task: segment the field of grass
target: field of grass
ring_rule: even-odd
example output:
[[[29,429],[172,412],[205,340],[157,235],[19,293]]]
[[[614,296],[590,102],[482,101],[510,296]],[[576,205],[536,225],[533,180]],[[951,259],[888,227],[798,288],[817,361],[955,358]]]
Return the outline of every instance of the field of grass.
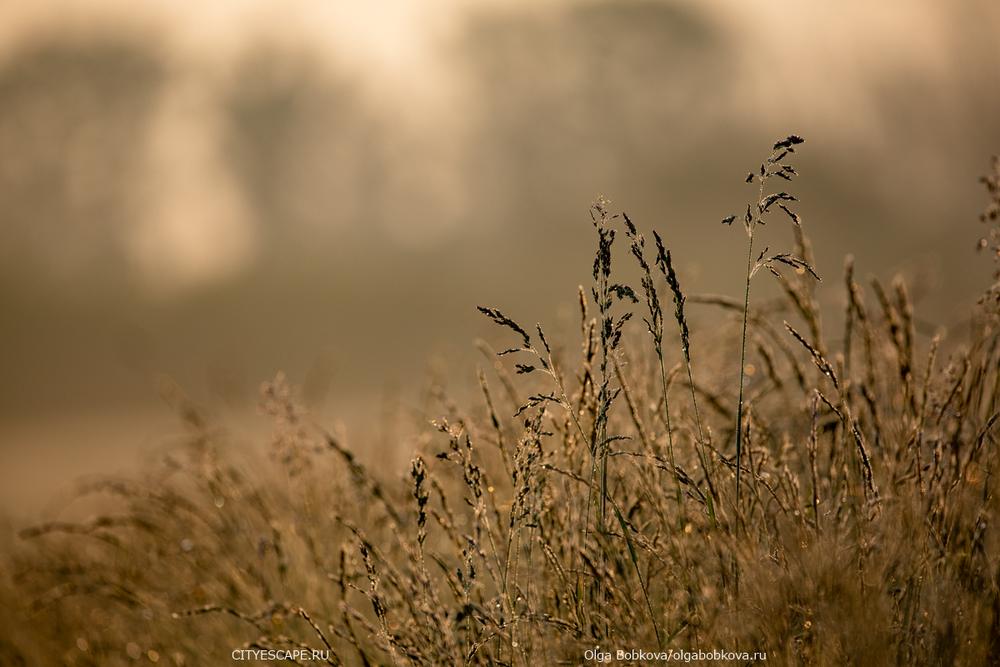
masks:
[[[388,470],[362,463],[348,444],[309,417],[283,375],[262,386],[261,407],[275,422],[268,459],[259,461],[237,450],[197,406],[178,400],[189,437],[141,477],[80,483],[77,518],[26,528],[0,544],[0,665],[230,664],[236,651],[313,664],[382,665],[539,665],[616,663],[661,662],[721,657],[729,664],[771,664],[946,665],[1000,664],[1000,542],[996,469],[1000,403],[1000,272],[961,324],[946,323],[924,335],[904,282],[863,281],[849,257],[841,275],[818,275],[794,195],[794,158],[803,140],[791,135],[746,176],[751,202],[723,222],[732,227],[733,243],[746,243],[746,280],[730,296],[702,295],[674,271],[667,227],[652,235],[602,197],[590,209],[596,244],[592,285],[579,288],[579,333],[557,339],[543,327],[518,321],[516,301],[478,309],[498,326],[484,350],[480,400],[463,404],[439,391],[423,435],[398,445],[415,454],[408,470]],[[981,250],[1000,256],[1000,165],[994,163]],[[814,297],[819,280],[842,284],[844,309],[830,328]],[[760,282],[774,278],[780,298],[754,298]],[[687,312],[694,305],[713,314],[695,328]]]

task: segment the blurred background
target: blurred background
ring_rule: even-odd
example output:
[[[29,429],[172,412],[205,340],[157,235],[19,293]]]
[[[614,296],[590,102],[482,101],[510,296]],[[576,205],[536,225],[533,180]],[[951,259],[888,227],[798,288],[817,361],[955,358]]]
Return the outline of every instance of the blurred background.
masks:
[[[126,470],[180,429],[162,388],[173,382],[220,418],[254,431],[268,423],[253,412],[258,384],[283,369],[319,418],[345,430],[358,448],[392,447],[394,435],[383,415],[416,408],[428,374],[443,377],[460,394],[474,377],[475,337],[493,333],[474,305],[495,304],[526,321],[557,324],[572,317],[576,285],[586,280],[594,241],[587,206],[601,193],[645,229],[656,226],[672,246],[687,291],[739,294],[744,236],[718,222],[750,197],[742,179],[777,139],[793,132],[808,138],[799,157],[801,212],[817,246],[819,271],[830,278],[822,296],[834,306],[844,254],[854,252],[861,275],[909,275],[925,321],[963,320],[990,270],[973,252],[985,197],[977,180],[1000,147],[1000,7],[994,0],[803,3],[708,0],[523,1],[475,0],[336,2],[233,0],[208,3],[42,0],[0,5],[0,513],[36,514],[52,493],[80,474]],[[776,248],[789,241],[774,230]]]

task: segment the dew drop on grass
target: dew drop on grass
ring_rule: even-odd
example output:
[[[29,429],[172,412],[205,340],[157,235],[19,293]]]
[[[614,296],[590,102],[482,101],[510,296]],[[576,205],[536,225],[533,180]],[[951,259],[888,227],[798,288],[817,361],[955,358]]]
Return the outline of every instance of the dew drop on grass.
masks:
[[[138,660],[142,654],[141,647],[137,643],[133,642],[129,642],[126,646],[126,652],[129,657],[134,660]]]

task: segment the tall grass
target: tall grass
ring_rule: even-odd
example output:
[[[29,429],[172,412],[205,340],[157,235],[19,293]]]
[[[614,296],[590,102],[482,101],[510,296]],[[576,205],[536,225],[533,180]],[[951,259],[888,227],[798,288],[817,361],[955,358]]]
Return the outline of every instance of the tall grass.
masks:
[[[917,316],[904,281],[859,283],[853,259],[845,263],[843,328],[830,337],[816,295],[818,276],[792,195],[771,187],[797,175],[786,160],[803,141],[793,136],[779,142],[748,178],[758,189],[742,220],[747,233],[747,267],[739,298],[684,293],[664,234],[654,232],[655,253],[650,253],[639,224],[601,199],[590,209],[597,247],[591,287],[580,289],[580,341],[551,337],[541,325],[526,326],[513,316],[518,304],[479,308],[499,329],[478,376],[482,396],[466,406],[437,390],[427,425],[411,443],[413,463],[397,472],[374,465],[312,419],[283,375],[262,386],[261,407],[275,424],[267,461],[258,461],[181,398],[188,440],[140,477],[82,482],[76,514],[24,530],[5,546],[0,592],[0,663],[13,665],[228,664],[234,650],[312,651],[328,665],[581,664],[603,650],[727,651],[742,665],[762,651],[775,664],[1000,664],[1000,576],[996,458],[1000,386],[1000,311],[996,283],[980,298],[967,339],[945,327],[929,340],[917,332]],[[761,268],[776,276],[781,296],[762,303],[750,289]],[[789,237],[791,252],[759,250],[772,212],[792,222],[766,230],[772,242]],[[618,278],[619,254],[638,264],[638,290]],[[983,222],[996,226],[999,191],[995,174],[985,179],[992,201]],[[664,326],[663,291],[671,293],[676,329]],[[979,246],[997,255],[996,231],[992,226]],[[629,244],[624,250],[614,244],[621,229]],[[691,304],[706,311],[691,319]]]

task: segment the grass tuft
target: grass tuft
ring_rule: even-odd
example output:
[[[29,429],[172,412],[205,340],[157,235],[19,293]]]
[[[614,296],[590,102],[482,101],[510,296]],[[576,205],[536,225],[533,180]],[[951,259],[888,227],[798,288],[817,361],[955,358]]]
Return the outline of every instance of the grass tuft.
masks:
[[[435,389],[406,470],[388,470],[315,422],[282,374],[261,387],[261,408],[275,423],[267,460],[254,462],[187,399],[181,407],[188,440],[139,477],[82,483],[64,517],[25,529],[1,550],[0,665],[228,664],[234,650],[283,652],[299,662],[356,665],[509,665],[582,664],[593,648],[728,652],[741,664],[783,664],[1000,664],[1000,544],[997,461],[1000,407],[1000,273],[993,276],[968,325],[926,336],[904,280],[859,282],[852,257],[844,265],[843,290],[843,328],[830,337],[817,297],[819,276],[794,196],[783,189],[799,175],[789,161],[804,142],[795,134],[779,141],[747,179],[757,192],[740,217],[747,235],[747,268],[739,297],[685,293],[664,236],[653,231],[653,250],[636,223],[601,197],[589,210],[596,241],[591,284],[579,288],[580,332],[562,335],[517,321],[514,304],[478,309],[497,326],[498,350],[480,340],[488,364],[478,374],[480,397],[469,406]],[[1000,160],[985,181],[990,198],[980,248],[999,258]],[[766,230],[769,238],[791,229],[791,251],[772,253],[762,239],[772,215],[791,224]],[[750,287],[763,268],[778,280],[778,297],[765,301]],[[621,277],[619,254],[638,264],[638,286]],[[669,291],[676,327],[666,327],[662,299]],[[739,356],[739,382],[729,379]]]

